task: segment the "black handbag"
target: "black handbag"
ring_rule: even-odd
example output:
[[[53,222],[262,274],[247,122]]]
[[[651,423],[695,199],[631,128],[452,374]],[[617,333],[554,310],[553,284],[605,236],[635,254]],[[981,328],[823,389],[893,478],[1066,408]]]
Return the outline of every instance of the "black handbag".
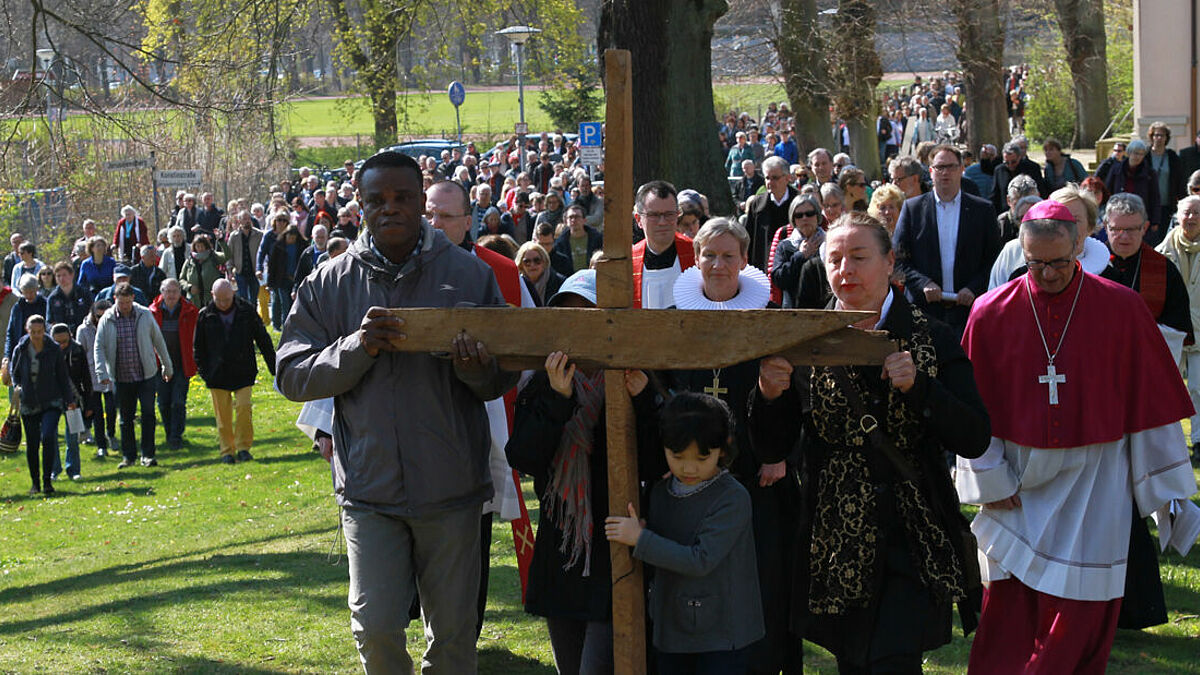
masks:
[[[18,409],[14,407],[10,411],[2,426],[0,426],[0,452],[7,453],[14,453],[19,450],[22,439],[22,428],[21,421]]]

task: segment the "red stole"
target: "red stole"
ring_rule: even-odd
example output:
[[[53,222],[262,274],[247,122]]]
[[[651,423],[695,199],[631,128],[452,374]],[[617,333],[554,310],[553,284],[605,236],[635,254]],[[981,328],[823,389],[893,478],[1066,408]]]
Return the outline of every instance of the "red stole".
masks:
[[[514,469],[512,474],[515,485],[521,516],[511,523],[522,589],[522,600],[524,596],[533,552],[533,533],[518,474]],[[478,258],[490,266],[505,300],[511,307],[522,307],[522,301],[520,289],[521,281],[518,270],[514,261],[485,247],[475,245],[474,250]],[[516,388],[512,388],[504,396],[505,410],[510,434],[512,430],[515,410]]]
[[[973,365],[979,390],[991,418],[991,435],[1023,445],[1041,448],[1063,448],[1115,441],[1124,435],[1172,423],[1194,414],[1191,402],[1176,365],[1146,305],[1138,295],[1120,284],[1086,273],[1076,264],[1075,277],[1065,290],[1054,296],[1039,290],[1028,273],[980,297],[973,306],[961,343]],[[1054,350],[1065,330],[1067,334],[1055,359],[1056,372],[1068,378],[1058,386],[1059,405],[1049,406],[1049,388],[1037,378],[1047,375],[1046,350],[1039,335],[1027,287],[1027,278],[1050,351]],[[1080,282],[1084,284],[1070,326],[1066,324]]]
[[[1140,274],[1138,292],[1146,303],[1152,316],[1157,320],[1161,317],[1165,304],[1165,300],[1167,280],[1167,258],[1153,249],[1144,241],[1141,245]]]
[[[642,279],[644,267],[644,258],[646,246],[646,240],[644,239],[633,246],[632,253],[633,307],[641,308],[642,284]],[[676,232],[674,244],[681,272],[691,268],[695,263],[695,250],[692,240],[685,235]]]
[[[514,261],[487,248],[475,245],[474,250],[478,258],[489,265],[492,269],[497,282],[508,305],[515,307],[521,307],[520,280],[519,273]]]

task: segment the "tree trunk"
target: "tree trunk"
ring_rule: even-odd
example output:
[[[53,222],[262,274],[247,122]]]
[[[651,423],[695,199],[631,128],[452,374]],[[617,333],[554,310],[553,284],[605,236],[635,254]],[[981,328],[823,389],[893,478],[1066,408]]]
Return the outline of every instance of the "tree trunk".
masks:
[[[852,158],[855,165],[864,172],[868,180],[881,178],[879,149],[874,129],[879,110],[874,92],[882,76],[882,66],[875,45],[876,14],[870,0],[840,0],[837,14],[834,20],[834,36],[839,46],[831,68],[832,80],[837,83],[834,98],[836,112],[847,125],[850,137]]]
[[[1104,23],[1103,4],[1102,0],[1055,0],[1056,11],[1071,72],[1075,99],[1075,139],[1071,145],[1075,147],[1092,147],[1104,131],[1110,119],[1106,54],[1106,36]]]
[[[784,79],[785,91],[794,116],[795,141],[803,152],[819,147],[831,148],[833,142],[829,114],[830,101],[823,41],[817,27],[817,11],[816,0],[780,0],[780,30],[774,40]]]
[[[397,137],[397,115],[396,100],[397,78],[396,43],[403,34],[403,20],[372,7],[364,13],[363,30],[366,50],[360,42],[344,0],[329,0],[329,5],[343,50],[344,57],[355,70],[359,87],[367,93],[371,103],[371,110],[374,121],[374,141],[377,148],[395,144]]]
[[[967,129],[965,141],[968,147],[977,148],[985,142],[1000,145],[1008,138],[1007,113],[1003,88],[1003,61],[1004,33],[999,17],[998,0],[954,0],[951,5],[955,14],[959,42],[957,56],[963,68],[966,97],[969,102],[964,113]]]
[[[634,185],[654,179],[671,181],[679,189],[692,188],[707,196],[713,215],[729,215],[734,211],[732,196],[723,166],[724,156],[717,137],[711,77],[711,44],[714,23],[729,9],[725,0],[662,0],[654,2],[639,0],[606,0],[603,8],[598,43],[600,54],[607,48],[629,49],[632,53],[633,78]]]

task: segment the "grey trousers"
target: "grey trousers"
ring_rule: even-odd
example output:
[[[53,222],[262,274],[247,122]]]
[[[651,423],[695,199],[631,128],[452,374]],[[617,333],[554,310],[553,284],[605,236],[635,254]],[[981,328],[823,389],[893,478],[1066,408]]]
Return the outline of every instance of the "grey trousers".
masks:
[[[371,675],[379,673],[411,673],[413,665],[406,648],[405,629],[414,595],[419,588],[426,641],[421,673],[471,674],[477,671],[475,626],[480,560],[480,506],[474,506],[418,518],[403,518],[361,509],[343,508],[342,515],[350,575],[348,603],[351,613],[351,627],[365,672]]]

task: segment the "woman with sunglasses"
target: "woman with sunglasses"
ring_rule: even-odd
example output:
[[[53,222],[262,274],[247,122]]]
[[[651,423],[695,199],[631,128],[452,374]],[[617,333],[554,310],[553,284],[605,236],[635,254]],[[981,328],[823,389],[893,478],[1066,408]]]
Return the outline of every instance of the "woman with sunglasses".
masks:
[[[801,271],[808,261],[818,257],[820,248],[825,239],[825,231],[821,228],[822,218],[818,201],[814,195],[802,194],[791,201],[786,235],[781,237],[775,249],[770,274],[772,284],[782,292],[782,308],[796,308]]]
[[[520,273],[530,288],[534,301],[538,307],[544,306],[546,301],[558,291],[564,281],[565,277],[550,266],[549,256],[544,248],[535,241],[525,242],[520,246],[514,258]]]

